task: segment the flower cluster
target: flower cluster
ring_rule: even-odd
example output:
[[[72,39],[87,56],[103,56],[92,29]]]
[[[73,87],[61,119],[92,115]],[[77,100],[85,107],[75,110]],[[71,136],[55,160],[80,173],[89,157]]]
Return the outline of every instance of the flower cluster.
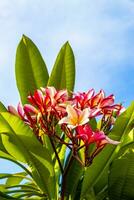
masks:
[[[119,142],[111,140],[107,135],[108,132],[111,128],[116,118],[124,109],[121,104],[114,104],[114,94],[106,97],[104,91],[102,90],[97,94],[94,93],[96,92],[92,89],[87,92],[72,94],[71,98],[66,90],[57,90],[53,87],[48,87],[46,88],[41,88],[35,91],[34,94],[30,94],[28,97],[29,104],[25,104],[23,107],[19,102],[17,110],[12,106],[8,107],[9,112],[19,117],[28,125],[29,125],[39,140],[43,143],[43,136],[48,135],[52,139],[62,144],[66,145],[72,152],[74,157],[85,166],[87,166],[91,164],[94,157],[103,149],[106,144],[112,144],[117,145]],[[96,120],[96,117],[99,117],[100,122],[101,126],[97,129],[92,127],[91,122],[92,120]],[[83,149],[84,147],[85,157],[84,161],[81,161],[77,153]],[[91,145],[94,145],[91,150],[89,150]],[[60,135],[58,132],[59,128],[61,133]],[[65,139],[68,138],[68,140]]]

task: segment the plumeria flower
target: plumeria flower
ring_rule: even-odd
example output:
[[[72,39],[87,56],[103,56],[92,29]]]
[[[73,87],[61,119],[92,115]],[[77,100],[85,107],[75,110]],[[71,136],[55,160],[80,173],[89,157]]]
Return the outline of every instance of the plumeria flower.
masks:
[[[66,106],[68,101],[68,94],[67,90],[61,90],[57,91],[54,87],[50,87],[44,88],[41,87],[41,89],[45,97],[44,102],[44,106],[47,110],[47,111],[51,112],[52,110],[55,111],[60,112],[61,110],[61,113],[65,113]]]
[[[89,124],[85,124],[87,125],[80,126],[79,125],[76,129],[77,134],[76,137],[82,140],[83,140],[83,141],[87,147],[88,146],[90,145],[88,144],[95,143],[96,143],[97,147],[98,149],[100,145],[101,147],[101,144],[112,144],[116,145],[120,143],[121,142],[115,141],[109,138],[105,135],[103,131],[98,131],[100,130],[94,131],[93,131]]]
[[[94,95],[95,92],[94,89],[92,89],[87,92],[88,93],[84,92],[80,93],[80,91],[78,94],[74,94],[73,100],[76,105],[77,108],[83,109],[89,107],[89,102]]]
[[[19,103],[17,107],[17,111],[16,108],[15,109],[12,105],[8,106],[8,111],[12,114],[16,116],[17,116],[23,120],[25,119],[25,113],[22,105],[19,101]]]
[[[80,125],[86,124],[89,120],[89,109],[87,108],[83,110],[77,109],[78,108],[73,108],[73,106],[69,105],[67,105],[66,112],[67,112],[67,116],[63,118],[59,121],[59,124],[67,124],[68,127],[73,129],[74,128]]]
[[[49,98],[51,102],[51,105],[55,105],[57,103],[61,103],[65,101],[67,101],[68,97],[68,93],[67,90],[61,90],[57,91],[54,87],[50,87],[44,88],[41,87],[41,89],[45,95],[45,96]]]
[[[8,111],[12,114],[16,116],[20,117],[16,109],[17,108],[15,108],[11,105],[9,106],[8,107]]]
[[[87,147],[88,146],[89,146],[90,143],[92,143],[105,139],[105,136],[103,132],[103,134],[99,132],[94,132],[90,126],[89,124],[85,124],[87,125],[80,126],[79,125],[76,129],[77,134],[76,137],[82,140],[83,140],[83,141]]]
[[[9,112],[21,118],[33,131],[39,140],[42,141],[42,135],[46,134],[50,137],[52,136],[59,140],[62,144],[66,144],[57,135],[57,123],[60,125],[65,124],[61,127],[63,132],[68,138],[72,140],[72,144],[79,145],[74,148],[79,151],[79,149],[85,147],[85,163],[86,167],[98,153],[104,148],[106,144],[112,144],[116,145],[120,142],[112,140],[104,134],[113,124],[117,116],[122,112],[123,108],[121,104],[114,104],[114,94],[107,97],[102,89],[96,96],[93,88],[87,92],[81,92],[77,94],[73,94],[72,98],[69,97],[67,90],[57,90],[53,87],[48,87],[44,88],[42,87],[36,90],[33,95],[31,94],[28,96],[29,104],[21,105],[21,103],[18,104],[17,110],[12,106],[8,107]],[[101,122],[102,122],[101,131],[99,130],[93,131],[91,127],[88,123],[90,119],[98,116],[103,115]],[[93,152],[90,152],[90,156],[86,151],[89,148],[90,144],[94,144]],[[84,144],[81,146],[79,141],[83,141]],[[71,135],[73,133],[73,139],[72,139]]]
[[[91,163],[91,159],[92,161],[94,157],[99,154],[102,149],[108,144],[117,145],[121,143],[118,141],[113,140],[111,139],[107,136],[105,136],[105,138],[101,140],[96,141],[96,148],[94,152],[93,152],[91,156],[90,161]],[[100,131],[99,130],[99,134],[104,134],[104,132]]]
[[[115,98],[113,94],[108,96],[109,97],[105,97],[105,94],[103,90],[100,90],[100,92],[92,98],[91,97],[90,105],[91,111],[92,109],[97,111],[96,112],[94,111],[93,116],[94,117],[95,117],[102,114],[104,115],[108,115],[110,116],[111,114],[111,117],[113,113],[116,112],[117,116],[123,111],[123,106],[122,108],[121,104],[114,104],[114,100]]]

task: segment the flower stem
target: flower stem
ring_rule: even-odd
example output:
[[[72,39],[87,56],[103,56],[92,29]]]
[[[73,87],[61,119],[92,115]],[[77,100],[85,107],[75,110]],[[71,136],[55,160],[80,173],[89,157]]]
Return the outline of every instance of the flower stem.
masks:
[[[50,141],[53,149],[55,153],[56,158],[58,162],[62,175],[64,172],[60,159],[57,152],[53,141],[51,137],[50,136]]]

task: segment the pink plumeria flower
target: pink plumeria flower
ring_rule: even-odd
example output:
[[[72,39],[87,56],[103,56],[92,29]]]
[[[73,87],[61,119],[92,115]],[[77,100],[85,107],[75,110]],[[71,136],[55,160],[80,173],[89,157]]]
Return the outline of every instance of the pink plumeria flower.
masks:
[[[96,143],[97,147],[98,148],[103,145],[103,146],[107,144],[111,144],[116,145],[120,143],[121,142],[115,141],[106,136],[103,131],[98,131],[100,130],[94,131],[93,131],[89,124],[84,124],[86,125],[76,127],[76,131],[77,133],[76,137],[82,140],[83,140],[83,141],[85,144],[87,146],[92,143]]]
[[[121,143],[118,141],[113,140],[109,138],[109,137],[105,135],[105,138],[101,140],[96,141],[96,150],[93,152],[92,157],[93,158],[108,144],[117,145]],[[104,132],[102,131],[98,131],[95,133],[99,134],[97,133],[104,135]]]
[[[70,105],[67,105],[66,112],[67,112],[67,116],[63,118],[59,121],[59,124],[67,124],[68,127],[73,129],[74,128],[80,125],[86,124],[89,120],[89,109],[87,108],[83,110],[77,109]]]
[[[44,107],[49,111],[53,110],[54,107],[54,110],[60,111],[61,109],[61,113],[63,110],[65,113],[65,109],[67,104],[68,98],[68,94],[67,90],[59,90],[59,91],[54,88],[55,87],[51,87],[43,88],[41,86],[41,89],[44,95]]]
[[[87,92],[88,93],[84,92],[80,93],[80,91],[78,94],[74,94],[73,100],[76,105],[77,108],[83,109],[89,107],[89,102],[94,95],[95,92],[94,89],[92,89]]]
[[[20,117],[16,109],[17,108],[15,108],[11,105],[8,106],[8,111],[12,114],[16,116]]]
[[[54,87],[47,87],[44,91],[42,87],[42,89],[46,95],[47,96],[50,98],[52,106],[53,105],[55,105],[57,103],[63,102],[67,100],[68,98],[68,94],[67,90],[61,90],[57,91]]]
[[[86,125],[76,127],[76,131],[77,133],[76,137],[82,140],[83,140],[83,141],[87,147],[88,146],[90,145],[88,144],[94,143],[98,141],[104,140],[106,137],[104,133],[97,131],[99,132],[94,132],[89,124],[84,124]]]
[[[15,107],[14,109],[14,107],[10,105],[9,107],[8,105],[8,111],[14,115],[18,116],[19,117],[23,120],[25,119],[25,113],[22,105],[19,101],[17,108],[17,111]]]

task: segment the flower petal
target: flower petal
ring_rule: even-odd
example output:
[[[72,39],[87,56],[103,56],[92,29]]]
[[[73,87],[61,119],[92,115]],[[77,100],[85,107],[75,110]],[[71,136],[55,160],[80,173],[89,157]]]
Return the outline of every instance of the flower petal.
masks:
[[[76,110],[70,105],[67,105],[66,111],[67,111],[69,121],[73,121],[71,122],[75,125],[78,121],[78,114]]]
[[[58,123],[59,124],[65,124],[63,123],[67,124],[68,122],[68,117],[65,117],[61,119]]]
[[[21,105],[20,101],[17,107],[18,114],[19,114],[22,119],[24,119],[25,114],[24,111],[22,104]]]
[[[104,91],[102,90],[100,90],[100,92],[94,96],[91,100],[91,108],[98,106],[100,102],[104,99],[105,95]]]
[[[108,96],[108,97],[103,99],[101,102],[101,107],[109,106],[113,104],[114,103],[114,99],[115,99],[114,95],[112,95]]]
[[[37,103],[40,105],[44,102],[43,101],[44,98],[42,93],[41,90],[36,90],[34,93],[34,97]]]
[[[12,114],[18,116],[19,116],[19,115],[16,109],[11,105],[9,106],[8,107],[8,111]]]
[[[26,113],[30,113],[28,112],[36,114],[38,113],[38,110],[33,106],[29,104],[25,104],[24,106],[24,110]]]
[[[110,144],[117,145],[121,143],[121,142],[113,140],[106,136],[106,140],[108,144]]]
[[[83,125],[87,123],[89,120],[89,115],[90,113],[88,108],[86,108],[82,111],[81,112],[79,118],[79,125]]]

